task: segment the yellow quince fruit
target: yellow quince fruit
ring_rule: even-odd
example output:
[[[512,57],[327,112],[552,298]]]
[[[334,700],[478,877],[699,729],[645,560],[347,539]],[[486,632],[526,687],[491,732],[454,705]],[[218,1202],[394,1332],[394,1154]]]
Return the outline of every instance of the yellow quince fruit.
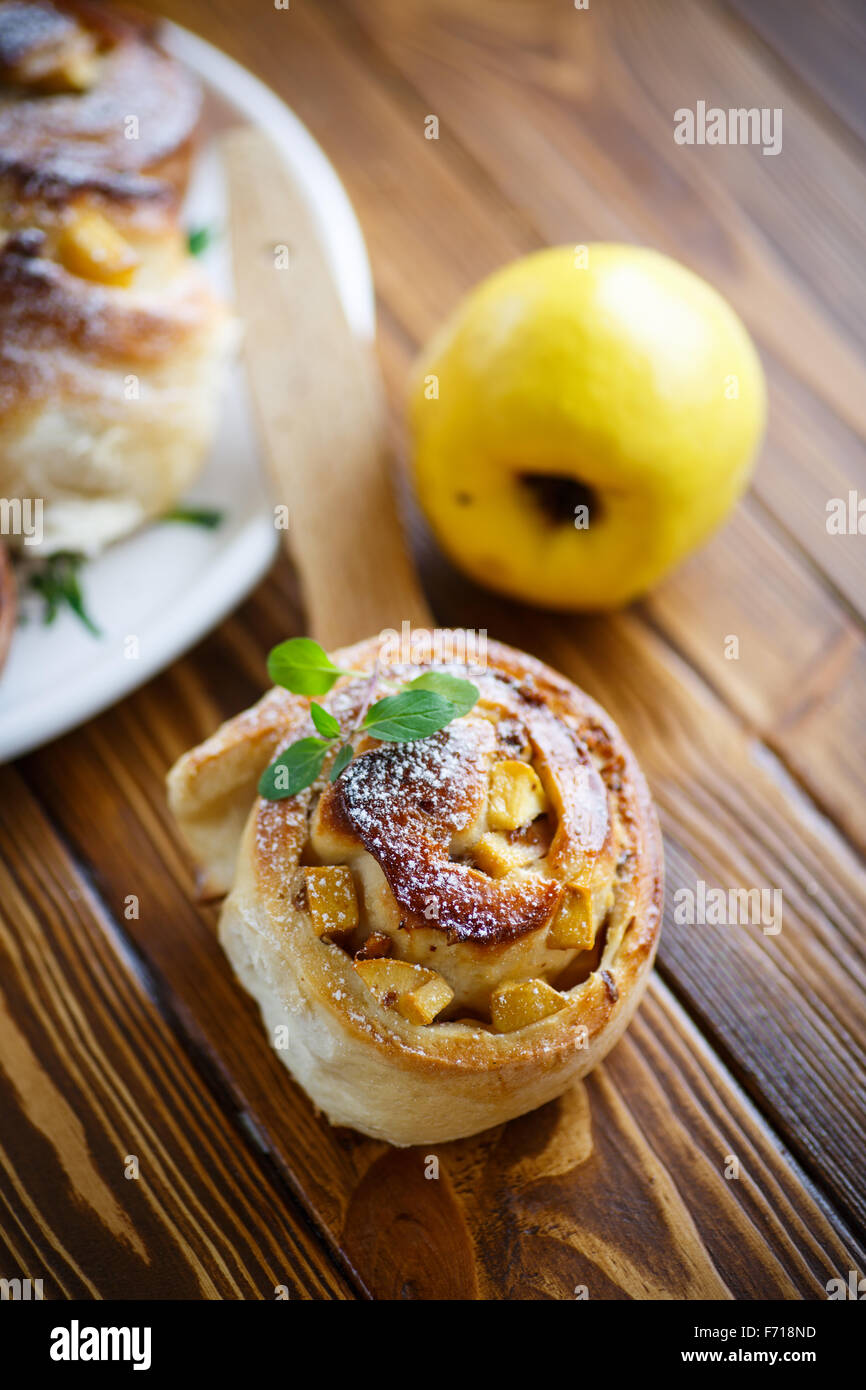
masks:
[[[559,609],[611,609],[646,591],[720,525],[747,485],[765,425],[767,391],[758,355],[742,322],[718,292],[684,266],[652,250],[627,245],[592,244],[544,250],[509,265],[478,285],[434,338],[417,365],[412,388],[413,474],[420,502],[445,552],[475,580],[512,596]]]

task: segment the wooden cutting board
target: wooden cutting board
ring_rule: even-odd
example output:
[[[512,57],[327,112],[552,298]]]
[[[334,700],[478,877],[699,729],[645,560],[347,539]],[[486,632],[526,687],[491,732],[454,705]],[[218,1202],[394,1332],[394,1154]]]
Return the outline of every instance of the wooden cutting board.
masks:
[[[350,332],[320,238],[303,196],[267,135],[255,128],[233,130],[222,142],[228,184],[236,298],[244,329],[244,348],[255,411],[273,483],[275,507],[286,524],[283,534],[300,577],[311,632],[328,650],[408,622],[414,627],[432,627],[432,617],[411,563],[397,512],[386,439],[387,431],[382,387],[373,346],[359,342]]]
[[[14,631],[16,618],[16,587],[11,563],[5,546],[0,542],[0,671],[5,661]]]

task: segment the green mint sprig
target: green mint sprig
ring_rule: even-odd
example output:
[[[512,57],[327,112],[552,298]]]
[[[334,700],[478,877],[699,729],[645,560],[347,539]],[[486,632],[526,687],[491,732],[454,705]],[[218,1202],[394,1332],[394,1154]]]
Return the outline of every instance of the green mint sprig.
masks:
[[[189,253],[194,256],[202,255],[216,239],[218,234],[215,227],[206,225],[191,227],[187,234],[187,244]]]
[[[30,575],[27,588],[40,596],[44,604],[43,621],[46,626],[52,624],[63,607],[70,609],[94,637],[101,637],[102,633],[88,614],[80,580],[80,570],[86,559],[83,555],[70,552],[58,552],[46,558],[40,569]]]
[[[284,687],[294,693],[308,695],[319,695],[327,693],[341,675],[354,675],[358,673],[342,670],[334,665],[319,644],[309,638],[297,637],[283,642],[271,650],[267,662],[268,674],[273,682]]]
[[[266,769],[259,780],[259,795],[268,800],[281,800],[295,795],[318,779],[327,756],[335,754],[329,776],[334,783],[349,764],[354,754],[353,740],[361,733],[384,742],[409,742],[424,739],[471,710],[480,696],[474,683],[442,672],[429,671],[374,702],[372,696],[380,680],[377,667],[368,678],[368,692],[352,730],[344,731],[336,717],[313,700],[309,711],[318,736],[306,737],[287,747]],[[308,638],[293,638],[279,645],[268,656],[268,670],[271,680],[295,694],[311,696],[326,694],[341,676],[359,676],[359,672],[338,668],[316,642]]]
[[[224,511],[217,509],[202,507],[193,507],[177,506],[168,511],[161,516],[160,520],[164,522],[178,522],[197,526],[210,530],[217,530],[224,520]]]

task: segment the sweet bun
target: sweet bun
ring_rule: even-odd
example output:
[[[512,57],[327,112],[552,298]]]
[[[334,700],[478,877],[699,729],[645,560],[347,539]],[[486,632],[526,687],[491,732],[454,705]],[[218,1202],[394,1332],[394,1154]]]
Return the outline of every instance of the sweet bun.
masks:
[[[195,478],[213,434],[220,373],[233,334],[225,308],[213,294],[189,249],[179,218],[202,100],[194,78],[155,46],[148,27],[92,5],[0,4],[0,401],[0,496],[44,499],[44,550],[95,551],[167,509]]]
[[[43,551],[71,550],[92,553],[167,510],[195,479],[213,434],[220,376],[230,338],[229,320],[196,266],[179,250],[172,270],[163,264],[157,285],[144,279],[128,288],[100,285],[67,270],[35,228],[10,235],[0,252],[0,496],[44,499]]]
[[[609,717],[579,689],[529,655],[490,642],[484,671],[446,668],[476,681],[479,704],[438,733],[413,743],[355,742],[355,756],[334,784],[324,777],[294,797],[269,802],[255,794],[259,774],[283,746],[313,733],[308,699],[277,689],[179,760],[168,776],[170,805],[210,895],[226,892],[219,937],[241,982],[258,1002],[272,1045],[298,1082],[331,1121],[399,1145],[440,1142],[474,1133],[550,1101],[597,1064],[623,1032],[642,994],[655,953],[661,921],[663,860],[655,814],[641,770]],[[345,724],[360,709],[378,658],[379,677],[406,681],[423,668],[388,665],[378,638],[334,654],[337,665],[360,674],[342,678],[321,703]]]
[[[0,4],[0,163],[6,197],[27,216],[27,207],[38,202],[61,209],[71,197],[82,194],[107,207],[128,227],[165,224],[176,214],[187,182],[202,99],[196,78],[156,46],[154,24],[97,4],[16,0]]]

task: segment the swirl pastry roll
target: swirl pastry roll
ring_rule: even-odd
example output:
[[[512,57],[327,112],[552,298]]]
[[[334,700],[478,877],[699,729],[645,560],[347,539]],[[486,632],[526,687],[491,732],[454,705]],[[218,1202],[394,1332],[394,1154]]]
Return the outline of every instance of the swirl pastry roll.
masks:
[[[233,337],[228,316],[190,252],[179,218],[202,100],[195,79],[154,45],[149,27],[92,4],[10,3],[0,3],[0,496],[44,499],[44,550],[95,551],[167,509],[195,478],[213,434],[220,370]]]
[[[240,981],[257,1001],[276,1053],[328,1119],[398,1145],[439,1142],[468,1135],[524,1113],[554,1098],[596,1065],[624,1031],[646,984],[660,930],[663,864],[659,833],[648,789],[633,755],[607,715],[578,688],[530,656],[490,642],[484,671],[444,668],[475,681],[481,696],[473,709],[432,736],[405,744],[356,740],[353,759],[334,783],[326,775],[296,796],[269,802],[255,793],[261,771],[284,746],[313,733],[308,699],[277,689],[182,758],[169,774],[169,800],[179,827],[198,864],[205,894],[225,893],[219,936]],[[321,703],[345,726],[350,725],[370,693],[370,673],[401,682],[421,674],[421,666],[380,666],[381,642],[376,638],[334,654],[336,664],[359,675],[343,677]]]

